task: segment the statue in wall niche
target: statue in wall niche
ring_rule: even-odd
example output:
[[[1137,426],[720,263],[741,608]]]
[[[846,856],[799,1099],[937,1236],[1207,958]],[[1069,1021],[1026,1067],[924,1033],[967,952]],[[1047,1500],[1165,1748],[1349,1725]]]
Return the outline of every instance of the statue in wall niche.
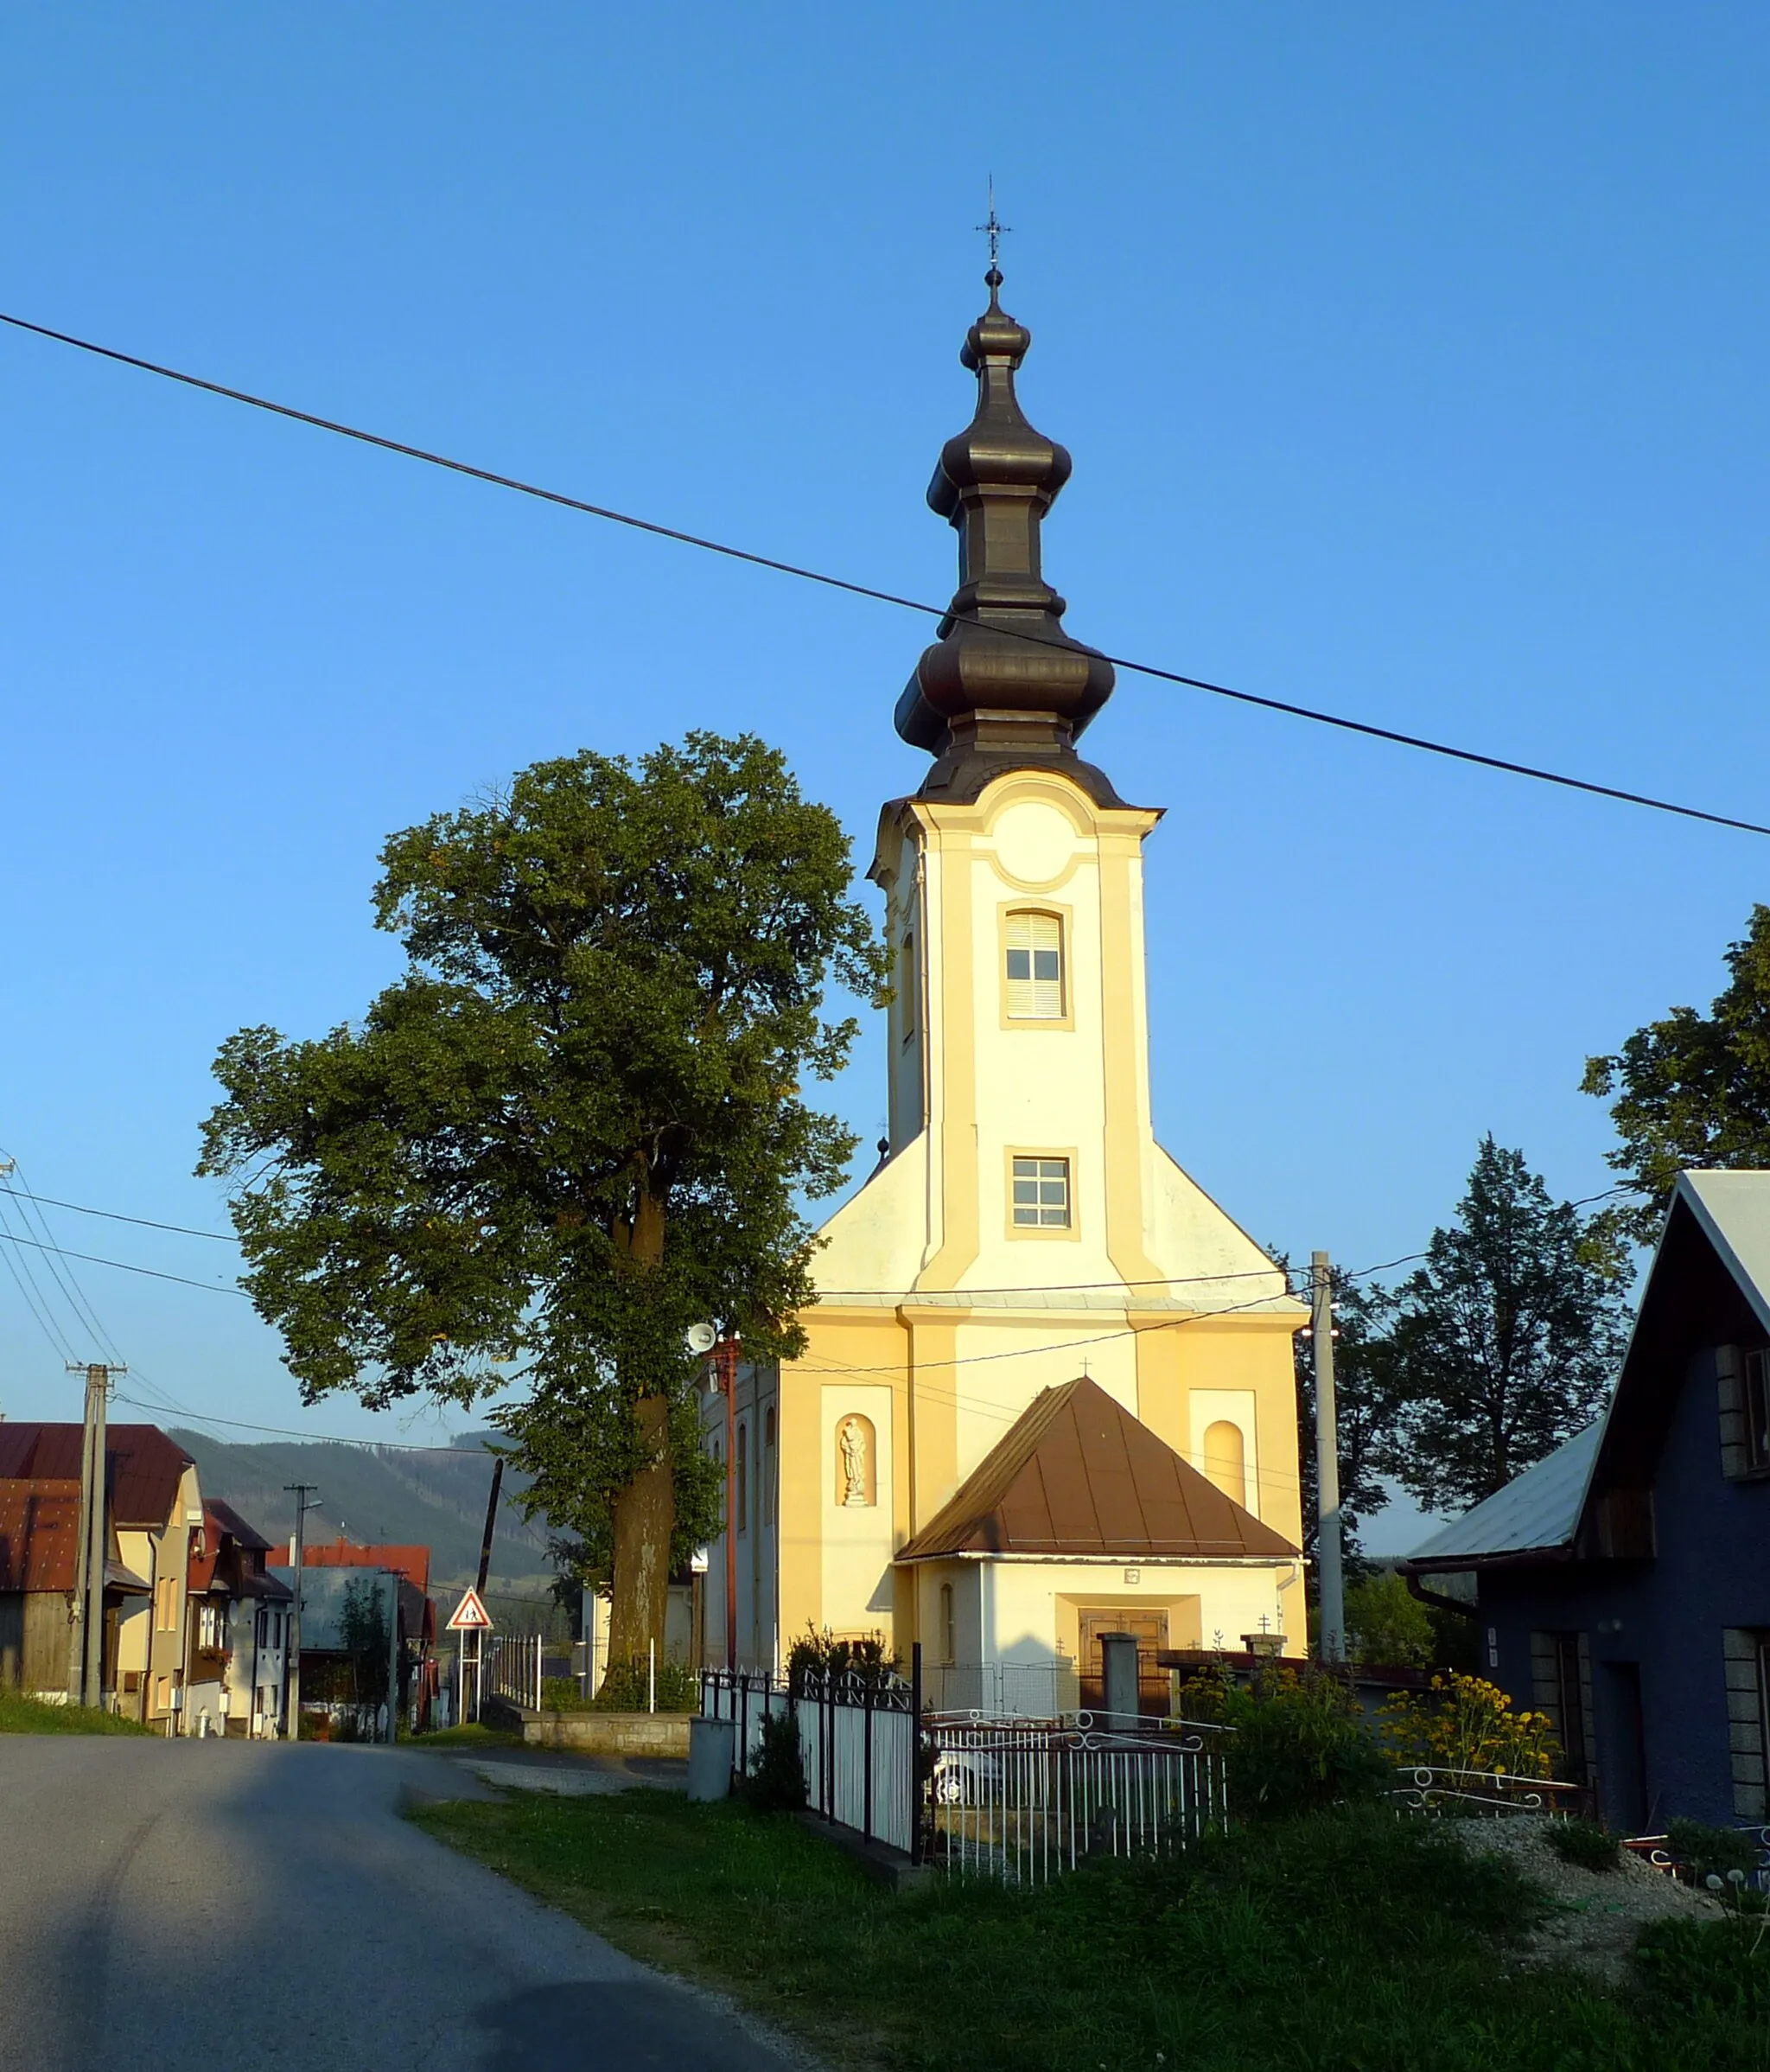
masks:
[[[841,1460],[844,1493],[842,1501],[845,1508],[864,1507],[870,1504],[869,1445],[870,1435],[865,1420],[852,1414],[843,1420],[837,1432]]]

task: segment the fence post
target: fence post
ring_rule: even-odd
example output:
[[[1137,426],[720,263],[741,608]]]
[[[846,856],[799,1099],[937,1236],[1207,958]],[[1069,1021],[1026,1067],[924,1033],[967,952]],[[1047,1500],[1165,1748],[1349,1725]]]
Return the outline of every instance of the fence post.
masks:
[[[863,1843],[869,1843],[872,1838],[873,1788],[873,1735],[874,1686],[870,1680],[864,1684],[863,1773]]]
[[[920,1782],[922,1704],[922,1644],[919,1640],[912,1643],[912,1716],[908,1745],[912,1864],[920,1864],[922,1858],[922,1836],[923,1810]]]

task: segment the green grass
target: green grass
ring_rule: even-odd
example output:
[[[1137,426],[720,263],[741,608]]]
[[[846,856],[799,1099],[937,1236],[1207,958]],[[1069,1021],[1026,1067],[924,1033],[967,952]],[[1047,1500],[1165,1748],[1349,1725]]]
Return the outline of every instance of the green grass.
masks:
[[[454,1803],[418,1809],[414,1819],[637,1956],[722,1987],[835,2064],[911,2072],[1764,2072],[1770,2065],[1770,2026],[1761,2018],[1770,1948],[1751,1957],[1728,1926],[1677,1940],[1627,2003],[1566,1975],[1520,1968],[1517,1942],[1546,1903],[1500,1861],[1467,1859],[1442,1832],[1386,1814],[1322,1815],[1211,1841],[1183,1862],[1089,1870],[1028,1895],[945,1881],[900,1897],[870,1884],[828,1844],[795,1822],[649,1791],[577,1800],[518,1794],[499,1804]]]
[[[39,1734],[126,1735],[152,1734],[156,1731],[137,1721],[97,1709],[48,1704],[0,1685],[0,1733]]]
[[[508,1749],[525,1745],[520,1733],[490,1728],[477,1723],[468,1723],[411,1737],[401,1737],[402,1743],[416,1751]]]

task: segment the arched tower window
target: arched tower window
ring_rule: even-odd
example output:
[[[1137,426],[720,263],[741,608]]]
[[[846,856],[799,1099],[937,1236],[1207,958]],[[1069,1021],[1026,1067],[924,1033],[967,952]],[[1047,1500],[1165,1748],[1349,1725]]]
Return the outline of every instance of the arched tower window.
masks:
[[[1245,1438],[1240,1425],[1226,1419],[1210,1424],[1204,1435],[1204,1470],[1207,1477],[1234,1502],[1245,1508],[1247,1501]]]
[[[939,1595],[939,1635],[941,1661],[945,1664],[954,1663],[957,1659],[955,1599],[953,1585],[948,1581],[940,1585]]]
[[[740,1535],[747,1531],[748,1520],[748,1427],[740,1423],[736,1431],[735,1477],[735,1501],[737,1530]]]
[[[1063,926],[1060,916],[1037,910],[1010,910],[1003,918],[1007,1014],[1011,1020],[1061,1019],[1066,1011]]]
[[[770,1405],[765,1412],[762,1498],[764,1523],[774,1523],[776,1513],[776,1458],[777,1427],[775,1406]]]

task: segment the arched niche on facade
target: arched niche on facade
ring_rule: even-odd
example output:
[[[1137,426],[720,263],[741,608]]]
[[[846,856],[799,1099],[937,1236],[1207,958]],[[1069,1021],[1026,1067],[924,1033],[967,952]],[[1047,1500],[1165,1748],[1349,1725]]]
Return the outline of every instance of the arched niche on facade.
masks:
[[[1204,1435],[1204,1470],[1209,1480],[1236,1503],[1246,1508],[1247,1498],[1245,1436],[1239,1425],[1226,1419],[1211,1423]]]
[[[871,1420],[859,1412],[847,1412],[837,1419],[833,1433],[834,1499],[839,1508],[872,1508],[877,1501],[877,1458],[876,1435]]]

